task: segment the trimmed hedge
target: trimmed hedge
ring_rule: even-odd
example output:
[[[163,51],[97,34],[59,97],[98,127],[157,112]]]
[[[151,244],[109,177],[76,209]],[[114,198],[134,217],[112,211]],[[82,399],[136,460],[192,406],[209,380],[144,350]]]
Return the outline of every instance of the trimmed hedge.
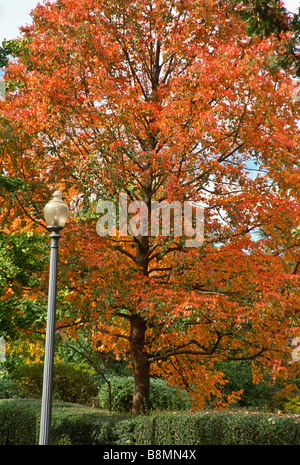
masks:
[[[148,417],[140,417],[134,420],[127,420],[120,422],[117,426],[118,430],[119,444],[154,445],[300,445],[300,416],[277,415],[253,413],[204,412],[192,414],[173,414],[155,415]]]
[[[166,413],[136,417],[129,415],[110,414],[96,409],[76,404],[70,404],[59,402],[54,402],[53,407],[52,420],[51,441],[53,445],[300,445],[300,415],[280,415],[259,413],[209,412],[185,413]],[[0,400],[0,445],[33,445],[38,443],[40,410],[41,406],[40,401],[27,399],[9,400]]]
[[[8,400],[0,400],[0,445],[31,445],[36,443],[36,430],[37,408],[37,402],[20,400]]]
[[[123,415],[114,415],[89,407],[77,404],[58,402],[54,402],[52,412],[51,440],[51,444],[56,445],[114,445],[116,438],[114,432],[117,424],[126,417]],[[31,399],[5,400],[0,400],[0,445],[34,445],[38,444],[39,438],[41,403],[39,400]]]

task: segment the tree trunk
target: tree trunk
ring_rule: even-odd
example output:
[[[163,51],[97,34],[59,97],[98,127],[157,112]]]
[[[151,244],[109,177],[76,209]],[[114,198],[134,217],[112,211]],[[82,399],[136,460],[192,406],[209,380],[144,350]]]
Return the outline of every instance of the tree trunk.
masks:
[[[131,357],[134,379],[134,390],[133,399],[132,414],[138,415],[140,414],[147,413],[149,406],[150,376],[150,365],[146,353],[144,352],[145,342],[145,333],[147,328],[145,320],[140,315],[132,315],[131,320],[130,345]]]

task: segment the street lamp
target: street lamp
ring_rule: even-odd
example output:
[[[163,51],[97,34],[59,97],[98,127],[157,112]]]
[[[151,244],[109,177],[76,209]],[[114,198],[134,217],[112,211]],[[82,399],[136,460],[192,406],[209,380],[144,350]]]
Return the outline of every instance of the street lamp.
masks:
[[[55,334],[56,305],[57,283],[58,249],[58,243],[60,236],[59,231],[63,229],[68,219],[69,214],[69,210],[62,198],[62,192],[56,191],[48,204],[44,207],[44,215],[48,228],[51,233],[51,245],[49,283],[48,298],[48,308],[47,319],[46,340],[44,368],[42,402],[39,445],[50,445],[51,416],[52,404],[53,378],[54,356]]]

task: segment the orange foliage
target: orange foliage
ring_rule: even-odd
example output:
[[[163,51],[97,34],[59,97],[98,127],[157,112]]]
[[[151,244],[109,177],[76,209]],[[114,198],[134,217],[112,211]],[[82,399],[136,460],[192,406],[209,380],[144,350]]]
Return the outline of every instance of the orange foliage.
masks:
[[[95,349],[114,353],[131,361],[136,381],[135,396],[140,399],[147,394],[147,386],[142,386],[138,376],[139,367],[147,374],[147,369],[189,389],[198,406],[214,396],[221,404],[234,398],[222,399],[223,374],[215,368],[218,361],[250,359],[271,368],[275,358],[286,374],[296,367],[291,362],[289,340],[299,334],[299,240],[291,233],[299,224],[299,104],[292,99],[292,70],[270,67],[281,39],[272,35],[265,39],[247,36],[244,22],[216,1],[148,0],[135,1],[87,0],[61,0],[37,7],[33,14],[33,24],[23,32],[30,40],[27,51],[6,70],[6,79],[23,84],[17,90],[8,92],[7,102],[1,104],[1,122],[10,128],[10,135],[2,146],[2,167],[8,175],[22,177],[29,186],[28,192],[19,192],[10,216],[21,214],[42,225],[42,208],[52,191],[59,187],[70,204],[72,215],[61,241],[60,284],[68,287],[72,311],[60,322],[74,337],[81,328],[89,329]],[[205,242],[200,248],[188,249],[173,238],[151,237],[102,238],[97,235],[95,205],[102,198],[117,201],[119,192],[126,192],[130,199],[144,200],[148,205],[153,200],[188,200],[205,203]],[[258,228],[263,235],[256,241],[252,235]]]

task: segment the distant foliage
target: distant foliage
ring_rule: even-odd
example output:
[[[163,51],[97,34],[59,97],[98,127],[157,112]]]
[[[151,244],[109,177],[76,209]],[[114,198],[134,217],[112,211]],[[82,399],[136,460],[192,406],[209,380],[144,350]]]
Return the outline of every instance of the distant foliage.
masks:
[[[257,383],[253,382],[251,367],[251,361],[242,361],[238,363],[228,362],[220,363],[220,369],[222,369],[228,382],[224,387],[224,392],[228,393],[235,391],[243,390],[239,400],[238,399],[236,405],[240,407],[252,408],[270,410],[274,410],[282,408],[285,399],[281,392],[283,385],[278,381],[272,379],[271,373],[265,370],[262,380]]]
[[[284,411],[288,413],[300,414],[300,396],[296,396],[288,401],[284,406]]]
[[[152,379],[150,381],[150,410],[171,410],[175,411],[182,410],[186,410],[190,408],[190,403],[188,395],[185,391],[179,389],[174,386],[170,386],[164,381],[160,379]],[[134,385],[133,377],[115,377],[110,380],[112,391],[112,411],[122,413],[131,413]],[[107,409],[108,405],[108,388],[106,384],[100,388],[98,398],[102,409]]]
[[[69,364],[62,364],[56,364],[54,370],[53,393],[54,398],[61,401],[83,404],[90,404],[92,400],[97,394],[97,387],[94,378],[88,372]],[[42,394],[43,376],[43,364],[32,364],[21,366],[15,374],[17,383],[26,397],[37,398],[41,398]]]
[[[8,376],[2,377],[0,374],[0,399],[10,399],[15,398],[23,396],[22,395],[21,389],[18,387],[16,383],[11,380]]]

